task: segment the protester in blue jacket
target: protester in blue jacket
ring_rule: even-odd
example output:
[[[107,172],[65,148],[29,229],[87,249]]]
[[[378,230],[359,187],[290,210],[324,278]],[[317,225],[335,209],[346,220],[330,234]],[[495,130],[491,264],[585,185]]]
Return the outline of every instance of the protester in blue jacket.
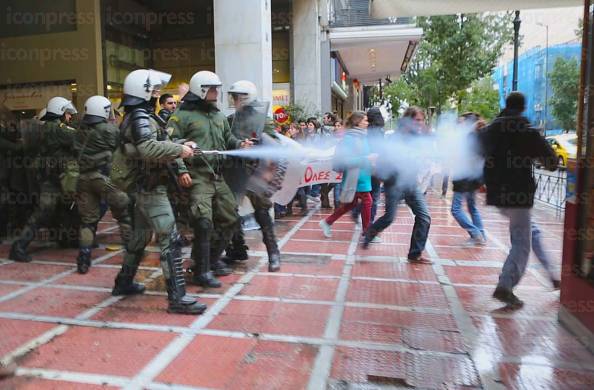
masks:
[[[331,216],[319,222],[324,234],[327,238],[331,238],[331,225],[343,215],[354,208],[361,201],[362,206],[361,210],[363,231],[365,231],[370,223],[372,202],[371,189],[371,173],[377,159],[377,154],[371,153],[367,137],[368,118],[364,112],[356,111],[347,119],[346,128],[342,142],[337,147],[335,162],[336,168],[344,172],[340,200],[341,206]]]

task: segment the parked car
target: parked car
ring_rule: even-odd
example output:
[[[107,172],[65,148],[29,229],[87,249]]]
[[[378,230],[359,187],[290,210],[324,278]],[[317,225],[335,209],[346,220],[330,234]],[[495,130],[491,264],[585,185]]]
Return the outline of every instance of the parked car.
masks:
[[[569,134],[564,134],[553,136],[547,137],[546,139],[557,154],[558,158],[559,166],[567,167],[567,162],[569,158],[576,158],[577,150],[577,135],[573,133]]]

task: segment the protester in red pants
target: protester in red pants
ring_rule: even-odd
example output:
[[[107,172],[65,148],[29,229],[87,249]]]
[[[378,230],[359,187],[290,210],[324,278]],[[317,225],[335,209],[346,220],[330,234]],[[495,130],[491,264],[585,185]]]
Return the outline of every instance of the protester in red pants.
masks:
[[[371,189],[371,173],[377,159],[377,154],[370,153],[370,149],[366,135],[368,122],[365,112],[356,111],[348,118],[345,127],[344,138],[337,147],[335,158],[335,169],[339,170],[344,172],[340,200],[341,206],[330,216],[324,220],[320,221],[320,227],[327,238],[331,237],[331,225],[344,214],[351,210],[361,201],[362,205],[361,211],[363,232],[370,224],[372,202]]]

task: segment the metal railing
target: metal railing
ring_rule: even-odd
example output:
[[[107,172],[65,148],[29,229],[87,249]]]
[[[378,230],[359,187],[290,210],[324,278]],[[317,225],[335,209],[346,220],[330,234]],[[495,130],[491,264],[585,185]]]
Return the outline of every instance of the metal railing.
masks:
[[[546,172],[535,169],[534,174],[537,187],[535,195],[535,199],[554,207],[558,213],[562,213],[565,209],[567,180],[566,171],[561,169],[555,172]]]
[[[383,25],[406,24],[410,24],[414,22],[413,17],[394,17],[378,19],[370,17],[370,0],[328,0],[329,10],[329,21],[330,27],[347,27],[366,26]]]

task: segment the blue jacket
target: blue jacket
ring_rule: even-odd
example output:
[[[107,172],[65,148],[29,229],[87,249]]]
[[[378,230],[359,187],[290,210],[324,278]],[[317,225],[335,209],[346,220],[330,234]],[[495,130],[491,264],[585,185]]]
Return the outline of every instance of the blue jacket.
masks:
[[[345,172],[343,180],[344,183],[349,172],[354,168],[359,168],[359,175],[357,183],[357,192],[371,192],[371,175],[372,167],[367,157],[371,152],[365,131],[358,129],[349,129],[345,131],[344,137],[340,144],[337,146],[336,157]]]

